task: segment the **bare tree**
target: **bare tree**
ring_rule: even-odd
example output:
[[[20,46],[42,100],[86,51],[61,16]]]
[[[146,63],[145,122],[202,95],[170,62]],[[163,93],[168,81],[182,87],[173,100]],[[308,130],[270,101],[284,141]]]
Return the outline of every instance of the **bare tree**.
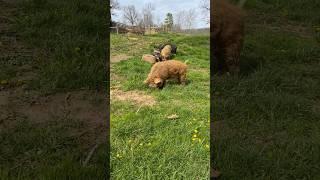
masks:
[[[115,10],[119,10],[120,9],[120,5],[118,1],[116,0],[112,0],[110,1],[111,15],[116,15],[114,11]]]
[[[139,15],[137,11],[136,10],[134,5],[129,5],[124,7],[123,8],[123,18],[131,24],[132,26],[137,24],[139,19]]]
[[[175,24],[174,26],[176,31],[179,31],[185,27],[185,16],[186,12],[187,11],[183,10],[175,14]]]
[[[147,26],[152,26],[154,24],[153,21],[153,12],[155,9],[155,8],[152,3],[149,3],[145,4],[145,5],[142,12],[144,25]]]
[[[204,19],[208,25],[210,22],[210,0],[201,0],[200,3],[200,8],[201,8]]]
[[[186,28],[190,30],[193,26],[196,18],[196,13],[195,9],[188,9],[190,10],[186,11],[185,18]]]
[[[145,28],[144,20],[142,16],[144,15],[138,15],[137,22],[137,26],[141,28]]]

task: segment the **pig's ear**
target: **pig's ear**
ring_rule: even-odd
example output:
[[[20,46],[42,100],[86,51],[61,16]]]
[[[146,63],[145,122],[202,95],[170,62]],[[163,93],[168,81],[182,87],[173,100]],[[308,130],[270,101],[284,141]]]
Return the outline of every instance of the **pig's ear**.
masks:
[[[155,84],[158,85],[162,83],[162,80],[159,78],[155,78],[154,81]]]

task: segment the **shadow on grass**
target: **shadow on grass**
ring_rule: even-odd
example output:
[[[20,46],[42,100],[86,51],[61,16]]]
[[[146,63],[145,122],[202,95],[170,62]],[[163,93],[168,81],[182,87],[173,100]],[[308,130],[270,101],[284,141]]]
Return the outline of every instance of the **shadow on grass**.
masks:
[[[181,84],[176,80],[170,80],[172,79],[168,80],[167,79],[166,85],[172,85],[181,86],[185,86]],[[188,85],[193,81],[189,79],[187,81],[186,79],[186,84],[184,85]]]
[[[265,63],[265,59],[263,57],[259,57],[255,55],[245,55],[241,57],[240,66],[240,75],[243,76],[248,76],[258,70],[262,68]]]
[[[150,87],[148,85],[140,86],[143,87],[143,90],[151,89],[154,90],[162,90],[166,88],[173,87],[171,88],[176,87],[182,86],[181,87],[187,86],[193,81],[191,80],[187,80],[185,85],[180,84],[177,80],[174,80],[170,79],[166,81],[166,85],[164,87],[160,88]]]
[[[240,74],[238,75],[246,77],[258,70],[262,68],[266,61],[264,57],[260,57],[254,54],[244,54],[246,55],[242,55],[240,59]],[[213,75],[218,75],[218,76],[222,75],[218,70],[216,60],[214,57],[213,73],[212,71]]]

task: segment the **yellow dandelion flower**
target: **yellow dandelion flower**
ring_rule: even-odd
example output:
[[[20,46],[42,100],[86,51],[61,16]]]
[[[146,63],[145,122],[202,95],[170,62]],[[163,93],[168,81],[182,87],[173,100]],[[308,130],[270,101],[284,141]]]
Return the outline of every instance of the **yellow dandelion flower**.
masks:
[[[116,156],[117,158],[121,158],[121,156],[118,152]]]
[[[198,133],[198,130],[194,130],[195,133]]]
[[[198,136],[195,134],[194,133],[193,138],[196,138]]]
[[[192,138],[193,141],[197,140],[197,138]]]
[[[208,150],[210,146],[207,144],[205,146]]]

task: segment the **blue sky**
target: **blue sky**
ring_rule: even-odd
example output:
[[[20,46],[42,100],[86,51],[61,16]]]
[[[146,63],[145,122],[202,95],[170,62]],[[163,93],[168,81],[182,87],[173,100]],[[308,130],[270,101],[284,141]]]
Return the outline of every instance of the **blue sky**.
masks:
[[[136,9],[140,12],[145,4],[151,2],[155,7],[155,11],[153,11],[153,13],[155,17],[154,20],[156,24],[159,17],[161,22],[163,22],[165,18],[165,15],[169,12],[173,14],[174,17],[176,12],[178,12],[182,10],[194,9],[197,13],[197,19],[200,21],[195,22],[194,27],[194,28],[198,28],[209,27],[209,25],[204,21],[203,16],[199,7],[200,0],[118,0],[120,6],[134,5]],[[117,14],[117,16],[111,16],[114,20],[122,22],[123,18],[122,17],[121,11],[115,11]]]

